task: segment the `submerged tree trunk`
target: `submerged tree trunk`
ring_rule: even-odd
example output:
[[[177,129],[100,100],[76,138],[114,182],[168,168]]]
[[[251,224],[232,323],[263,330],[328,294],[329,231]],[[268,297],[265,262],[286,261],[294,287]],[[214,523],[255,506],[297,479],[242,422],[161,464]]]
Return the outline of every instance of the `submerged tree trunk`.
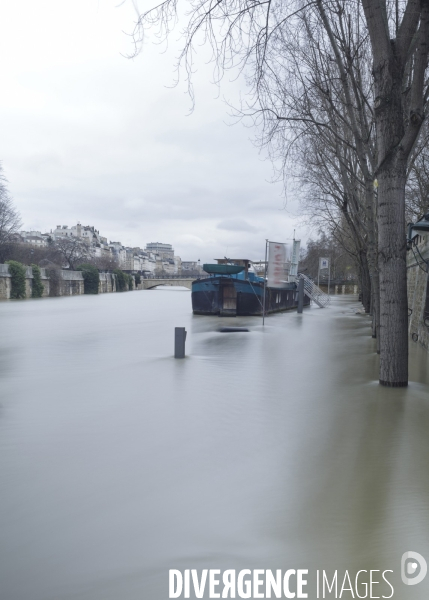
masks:
[[[408,381],[408,335],[407,302],[406,257],[405,222],[405,194],[406,168],[402,161],[394,161],[392,167],[384,170],[379,176],[379,250],[380,296],[380,384],[395,387],[406,386]]]
[[[366,313],[370,313],[371,309],[371,280],[368,265],[366,253],[362,252],[359,258],[360,264],[360,286],[362,297],[362,304]]]
[[[375,271],[371,280],[372,281],[371,290],[371,305],[372,327],[372,337],[377,340],[376,345],[376,350],[379,355],[380,353],[380,280],[378,271],[379,270]]]
[[[401,387],[408,385],[408,345],[406,255],[405,214],[405,195],[407,151],[401,142],[404,138],[405,128],[402,100],[402,65],[397,56],[393,55],[388,62],[380,62],[374,70],[376,94],[375,112],[379,161],[378,174],[378,264],[379,286],[379,321],[380,383],[386,386]]]
[[[367,255],[369,274],[371,282],[371,303],[372,325],[372,337],[377,338],[377,351],[379,351],[379,338],[380,332],[379,328],[380,320],[379,297],[379,280],[377,252],[378,244],[376,232],[376,195],[374,189],[373,181],[367,178],[365,184],[365,210],[367,225],[367,230],[368,248]]]

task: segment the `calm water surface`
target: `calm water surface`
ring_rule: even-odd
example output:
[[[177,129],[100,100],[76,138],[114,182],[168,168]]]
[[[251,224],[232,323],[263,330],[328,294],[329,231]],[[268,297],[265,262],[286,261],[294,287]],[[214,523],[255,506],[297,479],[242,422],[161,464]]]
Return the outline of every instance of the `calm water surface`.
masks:
[[[0,599],[10,600],[167,600],[169,568],[309,569],[309,591],[313,590],[315,569],[337,570],[392,569],[396,600],[428,599],[429,577],[419,586],[404,586],[400,580],[400,558],[406,550],[418,551],[429,561],[429,357],[418,345],[411,344],[411,384],[407,390],[383,389],[377,385],[377,359],[367,317],[355,313],[359,306],[355,297],[336,297],[330,309],[269,316],[264,330],[259,318],[218,319],[191,315],[189,291],[159,290],[130,293],[0,303],[0,487]],[[181,361],[172,359],[174,326],[184,326],[188,329],[187,358]],[[249,326],[250,333],[221,334],[217,330],[222,323]]]

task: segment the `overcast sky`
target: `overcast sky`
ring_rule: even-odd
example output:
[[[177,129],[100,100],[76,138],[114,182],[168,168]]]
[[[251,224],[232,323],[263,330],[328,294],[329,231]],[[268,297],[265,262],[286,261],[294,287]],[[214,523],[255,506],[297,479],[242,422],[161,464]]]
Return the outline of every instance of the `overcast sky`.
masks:
[[[135,14],[130,0],[121,5],[118,0],[3,0],[0,4],[0,46],[1,68],[0,121],[0,156],[13,198],[23,220],[23,228],[48,231],[57,225],[92,224],[110,240],[143,247],[148,242],[158,241],[173,244],[176,254],[187,260],[209,261],[218,256],[263,258],[265,238],[282,241],[292,237],[298,206],[290,197],[285,211],[281,184],[271,184],[272,168],[251,142],[254,132],[240,124],[233,126],[224,97],[234,102],[245,89],[242,81],[224,81],[220,92],[211,82],[211,69],[205,63],[203,50],[197,63],[195,111],[189,116],[190,101],[184,84],[172,89],[178,30],[167,52],[150,43],[137,59],[129,60],[121,56],[131,52],[131,40],[125,33],[132,30]],[[307,238],[305,229],[297,227],[297,237]]]

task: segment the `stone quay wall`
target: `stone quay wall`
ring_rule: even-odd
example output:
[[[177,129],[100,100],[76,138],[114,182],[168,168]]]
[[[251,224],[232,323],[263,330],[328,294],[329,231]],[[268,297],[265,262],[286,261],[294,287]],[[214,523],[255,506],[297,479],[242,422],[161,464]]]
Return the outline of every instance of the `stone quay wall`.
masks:
[[[41,277],[44,288],[42,297],[67,296],[80,295],[84,294],[84,280],[82,272],[57,269],[47,269],[41,268]],[[12,290],[11,277],[8,264],[0,264],[0,300],[5,300],[10,299]],[[99,288],[99,293],[109,293],[116,292],[116,277],[111,273],[100,273]],[[31,299],[33,280],[33,273],[31,267],[26,267],[26,297]],[[143,289],[143,284],[136,285],[134,275],[133,277],[133,289]]]
[[[116,279],[113,274],[109,273],[100,273],[99,276],[100,277],[99,284],[99,293],[110,293],[116,291]]]
[[[0,299],[10,299],[12,287],[11,280],[11,276],[9,272],[9,265],[5,264],[0,264]],[[30,299],[32,292],[33,275],[31,267],[26,267],[26,296]],[[50,291],[49,278],[45,269],[41,268],[41,277],[44,288],[42,297],[48,297]]]
[[[84,279],[81,271],[75,271],[61,270],[60,274],[61,273],[59,281],[60,283],[57,295],[60,296],[65,296],[80,295],[84,293]]]
[[[41,278],[44,288],[42,297],[72,295],[84,294],[83,277],[81,272],[70,271],[57,269],[53,271],[41,268]],[[8,264],[0,264],[0,299],[10,299],[12,290],[11,277]],[[33,272],[31,267],[26,267],[26,297],[31,299],[33,282]]]
[[[409,333],[413,340],[421,344],[427,349],[429,349],[429,281],[428,277],[429,253],[429,235],[419,236],[417,246],[407,252],[408,303],[409,323]],[[426,265],[423,261],[428,261]]]
[[[6,299],[10,298],[11,288],[11,277],[8,270],[8,265],[0,264],[0,299]]]
[[[43,297],[50,297],[77,295],[84,294],[84,280],[82,272],[55,268],[54,269],[40,268],[42,281],[44,286]],[[180,278],[174,281],[169,279],[156,279],[144,280],[142,277],[137,285],[135,275],[131,275],[132,279],[132,290],[143,290],[153,286],[153,283],[167,285],[190,285],[188,280],[183,282]],[[10,299],[12,290],[11,281],[11,277],[8,264],[0,264],[0,300]],[[99,273],[99,294],[117,292],[116,279],[114,273]],[[31,267],[26,267],[26,297],[31,299],[32,291],[33,272]]]

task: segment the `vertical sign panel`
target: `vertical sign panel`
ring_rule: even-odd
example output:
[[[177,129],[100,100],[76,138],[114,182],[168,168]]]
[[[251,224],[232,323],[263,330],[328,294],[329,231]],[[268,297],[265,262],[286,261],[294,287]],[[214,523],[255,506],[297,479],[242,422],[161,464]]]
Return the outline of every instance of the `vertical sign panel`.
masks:
[[[298,273],[299,254],[300,250],[300,240],[294,240],[293,243],[292,250],[291,263],[290,274],[291,278],[297,277]]]
[[[268,268],[267,283],[268,287],[275,288],[280,288],[285,287],[286,281],[286,245],[282,243],[269,242],[269,249]]]

